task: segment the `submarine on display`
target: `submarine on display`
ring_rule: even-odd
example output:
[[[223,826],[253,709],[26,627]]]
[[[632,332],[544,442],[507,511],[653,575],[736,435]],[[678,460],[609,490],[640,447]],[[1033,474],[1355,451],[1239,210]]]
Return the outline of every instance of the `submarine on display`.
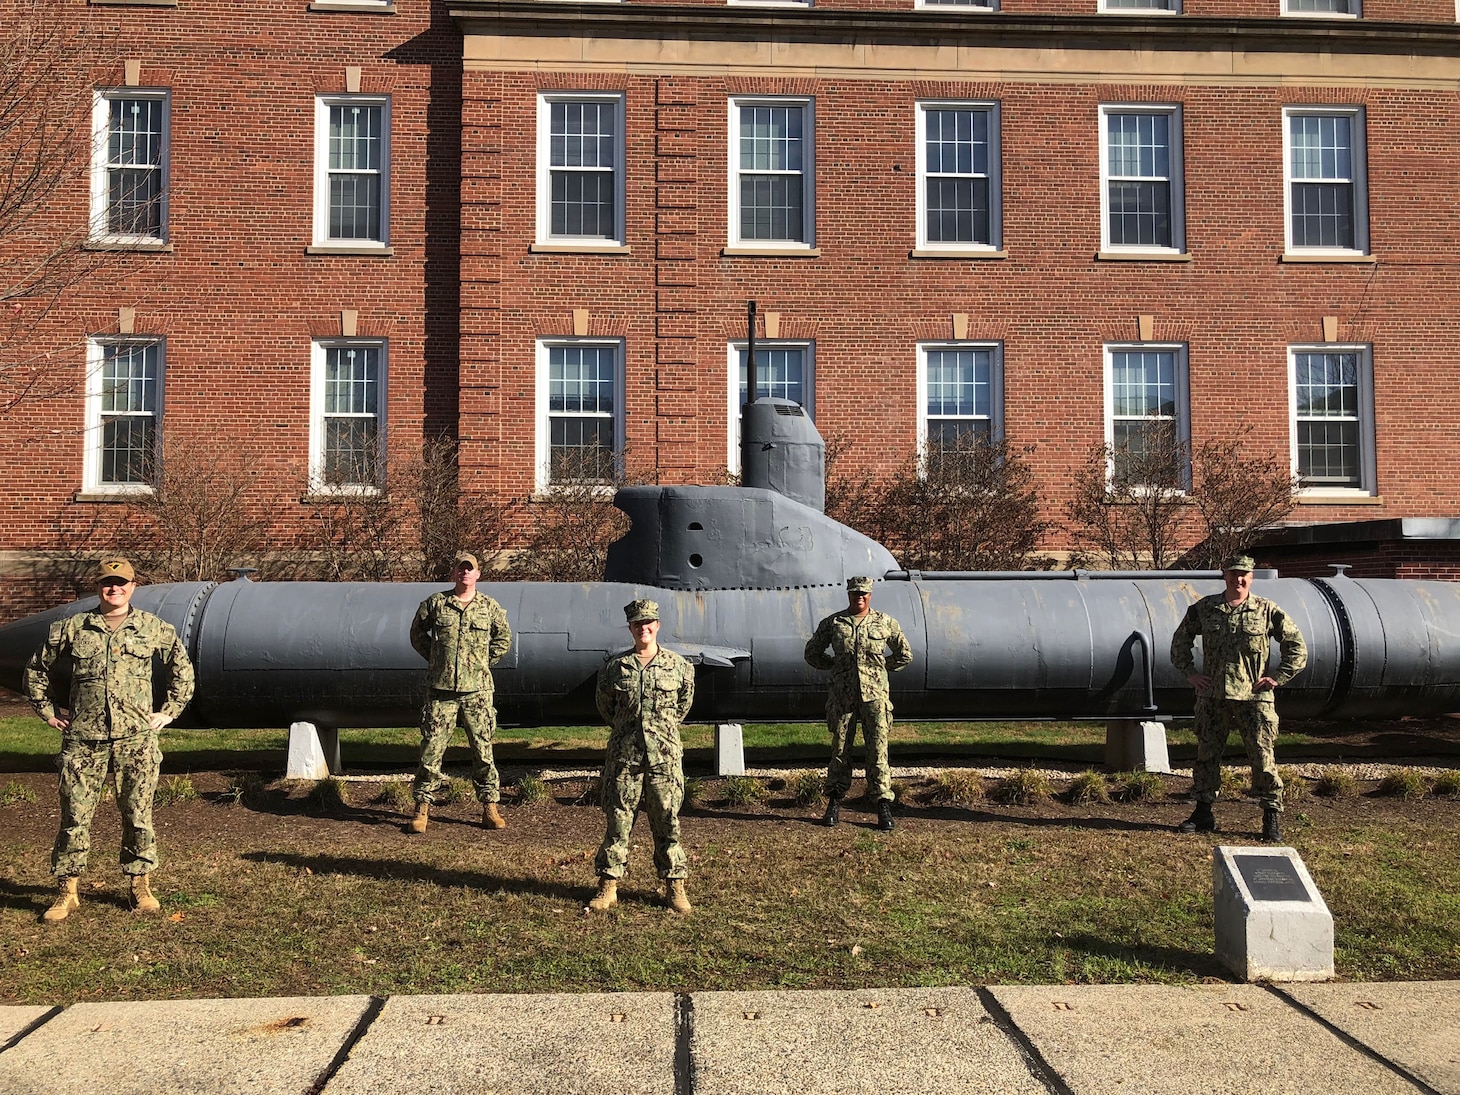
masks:
[[[661,604],[661,642],[697,663],[697,696],[690,720],[723,724],[820,719],[824,712],[825,676],[804,663],[802,648],[820,618],[845,606],[844,581],[853,574],[874,576],[873,605],[899,619],[913,649],[913,665],[892,677],[892,696],[899,719],[1099,719],[1133,726],[1192,712],[1194,692],[1168,661],[1169,638],[1192,600],[1223,588],[1216,572],[1114,572],[922,573],[904,570],[886,547],[824,515],[824,444],[803,408],[787,399],[761,398],[747,403],[742,423],[743,487],[626,487],[614,499],[632,527],[609,551],[604,581],[586,583],[480,583],[509,614],[514,642],[494,672],[499,719],[506,725],[560,725],[594,721],[594,678],[607,656],[630,645],[621,606],[648,597]],[[413,725],[424,697],[425,665],[407,641],[417,604],[441,584],[238,581],[143,585],[132,602],[175,626],[196,665],[198,688],[179,725],[230,727],[306,724],[329,729]],[[1307,668],[1277,694],[1283,715],[1372,718],[1460,711],[1460,583],[1352,578],[1283,579],[1259,570],[1252,589],[1282,606],[1302,630],[1310,652]],[[0,627],[0,685],[19,690],[24,662],[41,643],[52,620],[93,606],[89,598]]]

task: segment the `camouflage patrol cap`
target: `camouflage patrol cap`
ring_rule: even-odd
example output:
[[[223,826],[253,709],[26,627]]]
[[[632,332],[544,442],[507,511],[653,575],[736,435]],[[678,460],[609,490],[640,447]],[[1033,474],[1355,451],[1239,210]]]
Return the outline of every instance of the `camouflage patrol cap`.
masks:
[[[627,622],[631,624],[649,621],[657,621],[660,617],[659,607],[656,601],[645,599],[632,601],[624,607]]]
[[[848,579],[846,585],[847,592],[871,593],[872,589],[872,582],[870,578],[865,576],[855,576]]]
[[[135,571],[127,559],[120,557],[103,558],[99,563],[95,578],[98,583],[109,579],[120,578],[128,582],[135,582]]]
[[[1255,563],[1251,556],[1244,554],[1239,554],[1230,557],[1223,562],[1222,571],[1252,572],[1255,568]]]
[[[463,551],[457,553],[453,558],[453,569],[457,563],[466,562],[470,564],[470,569],[476,570],[480,569],[479,563],[475,555],[468,552]]]

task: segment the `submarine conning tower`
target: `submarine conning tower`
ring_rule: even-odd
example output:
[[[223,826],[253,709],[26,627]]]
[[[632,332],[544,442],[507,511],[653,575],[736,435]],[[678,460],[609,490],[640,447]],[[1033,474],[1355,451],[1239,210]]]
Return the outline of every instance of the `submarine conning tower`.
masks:
[[[899,569],[896,558],[880,543],[824,515],[824,441],[801,406],[790,400],[763,397],[745,405],[742,421],[742,486],[628,487],[618,492],[613,503],[633,521],[629,532],[609,548],[603,580],[680,590],[785,589],[840,584],[853,575],[881,576]]]

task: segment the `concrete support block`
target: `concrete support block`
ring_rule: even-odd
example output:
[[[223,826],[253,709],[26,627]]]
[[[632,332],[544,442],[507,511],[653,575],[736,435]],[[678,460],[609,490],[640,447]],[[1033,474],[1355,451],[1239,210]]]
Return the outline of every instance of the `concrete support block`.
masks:
[[[716,772],[721,776],[745,774],[745,767],[743,737],[743,729],[741,724],[717,724],[715,730]]]
[[[320,727],[308,722],[294,722],[290,727],[286,772],[286,778],[293,779],[320,780],[342,770],[339,746],[339,733],[337,729]]]
[[[1333,979],[1333,918],[1296,850],[1290,847],[1251,847],[1217,846],[1214,857],[1215,957],[1245,981],[1321,981]]]
[[[1151,772],[1168,774],[1172,772],[1166,738],[1166,723],[1158,721],[1145,721],[1130,719],[1114,719],[1107,722],[1105,764],[1112,771],[1145,770]]]

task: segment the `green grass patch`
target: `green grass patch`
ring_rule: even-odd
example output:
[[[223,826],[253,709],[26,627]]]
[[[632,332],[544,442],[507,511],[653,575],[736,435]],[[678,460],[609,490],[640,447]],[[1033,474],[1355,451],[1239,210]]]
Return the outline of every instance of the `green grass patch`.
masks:
[[[802,769],[791,773],[787,778],[787,790],[794,802],[801,807],[819,806],[825,801],[826,776],[824,771],[819,769]]]
[[[1084,770],[1072,779],[1066,793],[1066,799],[1071,805],[1084,806],[1109,803],[1111,799],[1110,785],[1104,774],[1093,770]]]
[[[549,789],[545,781],[540,776],[528,774],[520,778],[515,785],[516,802],[518,806],[531,806],[541,804],[549,801],[551,797]]]
[[[349,808],[351,804],[351,795],[350,786],[347,782],[332,777],[314,782],[307,794],[306,800],[310,807],[319,810],[330,812]]]
[[[937,805],[971,806],[983,801],[987,797],[983,778],[977,770],[952,768],[939,770],[933,777],[932,784],[928,797],[930,803]]]
[[[1160,776],[1152,772],[1141,770],[1116,773],[1112,781],[1111,797],[1118,802],[1129,804],[1143,804],[1158,801],[1165,796],[1165,786]]]
[[[37,796],[31,789],[16,781],[8,781],[4,787],[0,787],[0,807],[15,805],[23,803],[33,803],[37,801]]]
[[[163,776],[154,792],[154,806],[167,807],[182,803],[197,801],[199,796],[191,778],[185,775]]]
[[[766,785],[758,778],[745,775],[726,777],[723,781],[724,799],[730,807],[743,807],[756,805],[765,802],[770,795]]]
[[[1041,772],[1028,768],[1020,768],[998,781],[990,796],[996,802],[1013,805],[1027,805],[1050,798],[1052,794],[1052,789],[1047,778]]]
[[[396,780],[382,782],[372,800],[372,803],[397,812],[414,812],[415,805],[412,785],[410,781]]]
[[[1384,776],[1379,783],[1377,790],[1380,795],[1407,800],[1421,799],[1427,794],[1428,782],[1422,774],[1410,768],[1400,768]]]
[[[1313,793],[1320,797],[1334,799],[1349,799],[1357,796],[1359,792],[1358,780],[1346,770],[1330,766],[1321,770],[1313,785]]]
[[[1460,798],[1460,770],[1446,770],[1435,777],[1432,787],[1432,792],[1436,797],[1445,798]]]

